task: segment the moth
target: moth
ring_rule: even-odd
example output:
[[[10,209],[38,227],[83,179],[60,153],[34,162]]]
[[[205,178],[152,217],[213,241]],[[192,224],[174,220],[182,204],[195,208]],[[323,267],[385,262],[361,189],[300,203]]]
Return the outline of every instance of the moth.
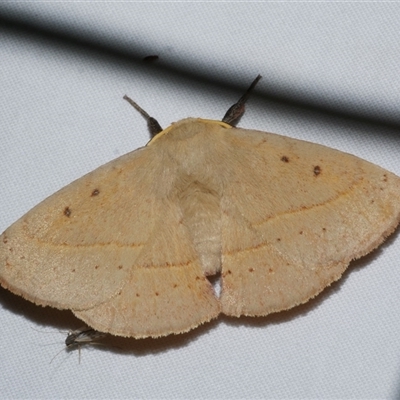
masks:
[[[66,339],[65,344],[67,348],[71,348],[80,346],[84,344],[91,343],[98,339],[106,336],[106,334],[94,330],[94,329],[87,327],[83,327],[77,330],[69,331]]]
[[[143,61],[146,62],[151,63],[156,61],[160,58],[159,57],[158,55],[148,55],[143,58]]]
[[[105,337],[107,334],[100,332],[94,330],[94,329],[87,327],[83,327],[79,329],[69,331],[67,337],[65,341],[65,348],[68,350],[78,349],[79,355],[79,364],[81,359],[81,347],[85,345],[92,344],[100,344],[95,341]],[[52,358],[51,362],[59,355],[62,350]]]
[[[188,118],[175,123],[163,130],[158,123],[129,98],[125,97],[147,120],[153,137],[147,145],[106,164],[70,184],[42,202],[7,229],[0,237],[0,282],[3,287],[39,305],[70,310],[95,331],[136,338],[155,337],[185,332],[222,314],[233,316],[262,316],[291,308],[308,301],[341,276],[351,261],[373,251],[397,226],[400,219],[400,178],[387,170],[356,157],[327,147],[266,132],[236,128],[236,123],[243,113],[247,98],[261,77],[257,76],[245,94],[228,111],[222,121]],[[207,276],[220,274],[221,294],[217,297]],[[70,339],[73,343],[83,336]]]

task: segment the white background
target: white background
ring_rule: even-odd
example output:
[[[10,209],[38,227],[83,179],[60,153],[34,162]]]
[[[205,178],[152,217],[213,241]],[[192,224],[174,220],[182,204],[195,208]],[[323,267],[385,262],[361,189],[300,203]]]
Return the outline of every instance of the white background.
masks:
[[[54,191],[109,160],[145,144],[149,139],[144,120],[121,97],[127,93],[164,126],[187,116],[219,119],[259,72],[263,76],[239,126],[270,131],[331,146],[367,159],[400,175],[400,4],[387,2],[323,2],[219,3],[47,2],[0,3],[0,101],[1,117],[0,140],[0,232]],[[307,304],[287,312],[258,319],[221,318],[187,334],[154,340],[108,339],[105,346],[83,347],[80,365],[77,353],[63,351],[50,363],[54,355],[63,348],[64,331],[83,325],[68,312],[38,307],[0,288],[0,394],[4,398],[261,398],[345,399],[400,398],[400,238],[397,232],[376,252],[353,263],[342,279]],[[160,60],[145,64],[141,58],[156,53]]]

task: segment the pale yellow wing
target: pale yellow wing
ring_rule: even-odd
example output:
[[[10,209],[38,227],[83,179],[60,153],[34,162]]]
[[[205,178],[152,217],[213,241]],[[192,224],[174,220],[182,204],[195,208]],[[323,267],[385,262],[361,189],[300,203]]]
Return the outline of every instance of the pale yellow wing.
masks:
[[[218,315],[219,304],[213,293],[211,285],[203,276],[197,257],[184,226],[180,224],[181,214],[179,206],[165,196],[174,179],[169,176],[174,167],[164,168],[162,157],[155,146],[149,146],[126,155],[103,166],[72,183],[39,204],[4,232],[0,238],[0,282],[2,286],[37,304],[72,310],[94,329],[126,336],[156,336],[185,331]]]
[[[225,161],[227,178],[221,203],[222,211],[222,287],[221,302],[222,312],[229,315],[263,315],[289,308],[305,302],[341,276],[351,260],[366,254],[378,246],[398,225],[400,217],[400,178],[377,166],[351,155],[322,146],[273,134],[240,129],[232,129],[221,133],[221,142],[226,154],[221,156]]]

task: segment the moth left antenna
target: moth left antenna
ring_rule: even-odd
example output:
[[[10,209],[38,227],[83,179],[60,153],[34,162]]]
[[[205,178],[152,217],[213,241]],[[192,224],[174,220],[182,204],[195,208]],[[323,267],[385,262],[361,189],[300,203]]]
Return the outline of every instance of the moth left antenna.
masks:
[[[162,128],[156,119],[152,117],[146,112],[136,103],[130,98],[128,96],[124,95],[123,99],[127,100],[146,120],[147,124],[151,137],[152,138],[162,131],[163,130]]]
[[[235,104],[231,106],[223,117],[222,121],[234,127],[238,121],[245,111],[245,104],[251,93],[258,82],[262,77],[261,75],[258,75],[244,94]]]

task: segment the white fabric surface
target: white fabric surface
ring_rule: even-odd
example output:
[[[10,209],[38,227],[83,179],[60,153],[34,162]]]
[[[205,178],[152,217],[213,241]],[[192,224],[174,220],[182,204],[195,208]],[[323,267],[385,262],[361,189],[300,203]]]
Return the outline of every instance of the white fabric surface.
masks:
[[[51,3],[33,1],[24,3],[6,2],[0,3],[0,90],[1,126],[0,137],[0,232],[48,195],[105,162],[145,144],[148,138],[145,122],[121,97],[127,93],[164,126],[187,116],[219,119],[259,72],[263,77],[239,126],[269,131],[324,144],[360,156],[400,175],[399,151],[400,97],[400,3],[293,3],[137,3],[103,2]],[[306,305],[267,318],[238,320],[223,317],[187,334],[155,340],[109,339],[108,345],[82,349],[82,357],[62,351],[50,364],[51,359],[63,346],[65,334],[58,331],[79,328],[81,323],[68,312],[38,307],[0,288],[0,392],[2,398],[189,398],[368,399],[400,397],[400,238],[397,232],[376,252],[352,264],[342,279]],[[142,62],[143,56],[158,54],[160,59],[151,65]]]

